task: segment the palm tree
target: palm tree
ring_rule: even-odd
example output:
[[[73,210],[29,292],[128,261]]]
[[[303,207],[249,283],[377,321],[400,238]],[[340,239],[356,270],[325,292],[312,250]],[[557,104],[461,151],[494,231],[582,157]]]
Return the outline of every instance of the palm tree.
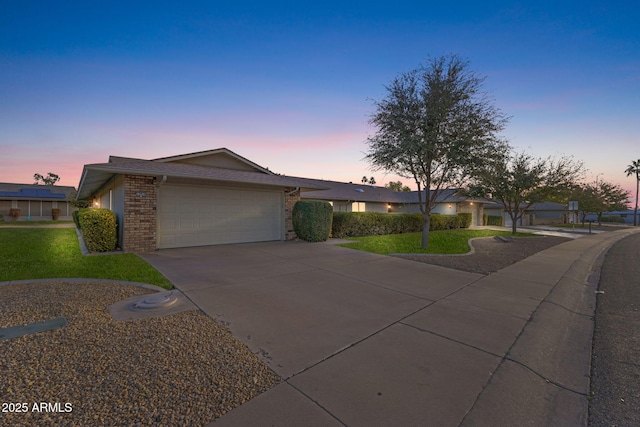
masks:
[[[640,158],[636,161],[632,161],[631,165],[629,165],[625,171],[627,177],[635,173],[637,179],[636,194],[636,200],[634,212],[634,226],[638,225],[637,224],[638,199],[640,185]]]

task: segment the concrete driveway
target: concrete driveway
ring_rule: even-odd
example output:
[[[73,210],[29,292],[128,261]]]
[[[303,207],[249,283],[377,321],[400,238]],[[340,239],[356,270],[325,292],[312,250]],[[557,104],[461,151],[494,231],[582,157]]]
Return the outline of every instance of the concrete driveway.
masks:
[[[217,425],[340,425],[357,426],[396,425],[549,425],[580,425],[586,421],[592,323],[589,314],[592,290],[585,282],[597,255],[614,240],[614,233],[592,236],[562,244],[487,276],[347,249],[325,243],[275,242],[164,250],[142,255],[205,312],[228,326],[231,331],[286,381],[211,423]]]

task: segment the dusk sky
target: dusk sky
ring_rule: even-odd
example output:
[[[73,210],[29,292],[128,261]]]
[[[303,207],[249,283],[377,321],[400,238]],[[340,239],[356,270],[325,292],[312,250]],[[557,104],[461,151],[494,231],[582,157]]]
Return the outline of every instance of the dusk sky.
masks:
[[[528,150],[537,156],[569,154],[584,161],[589,171],[586,179],[612,181],[635,193],[635,178],[626,178],[623,169],[640,155],[640,6],[635,2],[607,1],[436,2],[399,0],[382,2],[232,2],[224,1],[142,2],[4,1],[0,2],[0,182],[33,183],[33,173],[55,172],[61,176],[60,185],[78,186],[83,164],[107,162],[109,155],[149,159],[225,147],[272,171],[287,175],[359,182],[363,175],[374,176],[380,186],[398,177],[371,171],[363,158],[367,150],[366,139],[373,131],[367,122],[375,100],[384,96],[384,86],[396,76],[418,66],[428,58],[454,53],[468,60],[473,70],[486,77],[485,88],[494,96],[496,106],[512,118],[503,134],[517,150]]]

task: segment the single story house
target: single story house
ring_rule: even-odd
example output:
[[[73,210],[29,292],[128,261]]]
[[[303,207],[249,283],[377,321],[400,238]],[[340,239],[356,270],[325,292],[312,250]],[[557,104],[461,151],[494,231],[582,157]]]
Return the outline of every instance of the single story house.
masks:
[[[108,163],[88,164],[84,166],[78,190],[78,199],[91,199],[92,206],[111,209],[117,216],[120,247],[126,252],[143,252],[166,248],[293,239],[292,210],[301,193],[325,187],[304,183],[295,178],[278,175],[225,148],[149,160],[110,156]]]
[[[337,212],[419,212],[417,192],[400,193],[381,187],[278,175],[225,148],[205,151],[149,160],[111,156],[107,163],[88,164],[84,167],[78,190],[78,199],[91,199],[91,206],[111,209],[118,219],[118,238],[120,246],[125,252],[143,252],[166,248],[293,239],[292,208],[300,198],[330,201]],[[473,200],[457,196],[455,190],[447,190],[441,194],[434,213],[453,214],[460,212],[472,212],[472,224],[481,226],[483,209],[486,200]]]
[[[60,209],[60,215],[58,219],[65,220],[71,220],[74,208],[69,200],[70,195],[75,191],[75,188],[70,186],[61,186],[7,183],[0,183],[0,213],[6,221],[10,219],[10,209],[19,209],[19,215],[18,220],[52,220],[52,209]]]
[[[420,213],[419,196],[418,191],[402,192],[393,191],[387,188],[366,184],[358,184],[301,178],[297,178],[311,185],[327,187],[327,189],[304,193],[300,196],[304,199],[323,200],[331,203],[335,212],[369,212],[392,213]],[[459,195],[457,189],[446,189],[439,194],[436,200],[436,204],[431,213],[454,215],[458,213],[467,212],[472,214],[472,225],[482,225],[482,221],[485,205],[492,202],[485,199],[464,197]],[[423,191],[423,201],[425,195]]]
[[[524,214],[518,221],[518,226],[539,225],[549,225],[566,223],[568,216],[567,206],[559,203],[551,202],[534,203],[525,210]],[[485,207],[485,214],[493,216],[501,216],[503,219],[503,225],[509,227],[513,224],[511,218],[501,203],[496,203]]]

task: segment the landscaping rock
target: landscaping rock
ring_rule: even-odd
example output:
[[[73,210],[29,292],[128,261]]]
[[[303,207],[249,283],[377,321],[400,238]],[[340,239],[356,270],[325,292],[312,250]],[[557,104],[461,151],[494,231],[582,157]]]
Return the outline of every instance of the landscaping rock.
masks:
[[[571,239],[560,237],[542,236],[544,237],[515,237],[510,244],[506,245],[491,238],[485,238],[473,239],[472,243],[475,253],[468,255],[403,255],[398,257],[415,261],[482,274],[488,274],[497,271],[538,252],[564,242],[570,241]]]
[[[3,286],[0,293],[0,328],[38,322],[57,317],[65,317],[69,324],[63,328],[7,340],[0,342],[0,398],[2,402],[26,403],[27,412],[0,412],[0,424],[15,426],[60,426],[65,425],[103,426],[128,425],[151,426],[202,426],[278,383],[282,380],[258,359],[246,346],[235,339],[228,330],[197,309],[163,317],[122,321],[113,320],[108,310],[109,305],[133,296],[149,293],[147,289],[110,283],[67,283],[63,281]]]

